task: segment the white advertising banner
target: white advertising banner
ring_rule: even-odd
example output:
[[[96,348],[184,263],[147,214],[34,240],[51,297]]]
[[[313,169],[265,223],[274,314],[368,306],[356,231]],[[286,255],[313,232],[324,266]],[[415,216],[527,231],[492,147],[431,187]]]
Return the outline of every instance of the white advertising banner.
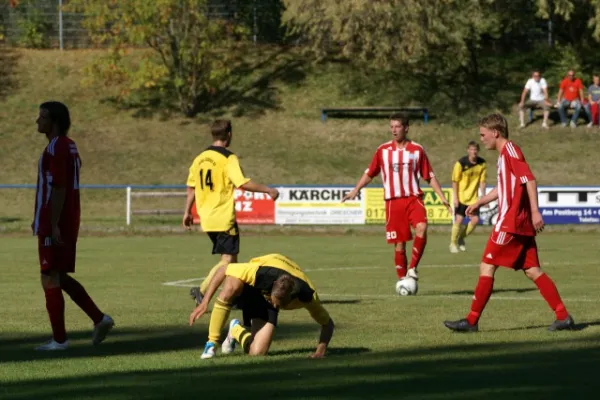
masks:
[[[328,224],[332,225],[343,224],[365,224],[364,193],[359,194],[356,200],[341,203],[342,197],[351,191],[351,187],[338,186],[336,187],[287,187],[279,188],[280,196],[275,203],[275,223],[280,225],[293,224]]]

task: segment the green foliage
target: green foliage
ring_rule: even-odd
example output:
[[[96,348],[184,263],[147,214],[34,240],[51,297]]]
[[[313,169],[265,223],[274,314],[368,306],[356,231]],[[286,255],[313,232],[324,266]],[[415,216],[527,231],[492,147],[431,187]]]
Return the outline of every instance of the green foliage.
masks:
[[[93,40],[99,44],[107,44],[111,47],[107,56],[97,60],[89,69],[95,81],[100,79],[106,86],[116,89],[118,100],[128,102],[134,97],[157,98],[156,93],[160,93],[159,99],[166,107],[175,107],[189,117],[209,107],[211,97],[225,86],[230,75],[229,63],[235,58],[237,46],[242,43],[247,33],[245,29],[231,22],[207,17],[205,0],[159,0],[155,1],[135,0],[120,2],[109,0],[73,0],[70,5],[71,9],[82,11],[86,17],[84,25],[92,34]],[[130,51],[131,47],[145,47],[152,49],[140,58],[133,58]]]
[[[52,29],[52,24],[46,15],[40,11],[38,0],[24,0],[15,9],[17,16],[17,20],[16,24],[17,30],[17,36],[15,41],[18,46],[29,48],[46,48],[50,47],[49,35]]]

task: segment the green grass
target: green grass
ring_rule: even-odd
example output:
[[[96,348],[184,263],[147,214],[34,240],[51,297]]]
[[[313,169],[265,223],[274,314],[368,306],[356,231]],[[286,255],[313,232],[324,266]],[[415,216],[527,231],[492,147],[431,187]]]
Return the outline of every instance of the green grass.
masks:
[[[426,399],[503,399],[519,395],[532,399],[593,398],[597,395],[596,367],[600,359],[600,314],[598,310],[600,275],[596,234],[545,234],[539,237],[541,260],[559,288],[569,310],[578,323],[579,331],[550,333],[545,330],[554,317],[532,283],[521,274],[502,269],[497,274],[495,292],[481,320],[479,334],[462,335],[449,333],[441,324],[444,319],[462,317],[467,312],[477,276],[477,264],[487,235],[481,232],[470,239],[468,252],[455,255],[447,253],[447,235],[433,234],[422,262],[419,296],[402,298],[395,295],[392,250],[380,236],[303,236],[243,237],[243,259],[273,251],[289,255],[307,270],[337,326],[326,360],[308,360],[319,329],[304,310],[282,312],[271,354],[267,357],[253,358],[239,354],[203,361],[199,357],[207,332],[208,318],[204,317],[192,329],[185,324],[192,307],[186,288],[161,285],[165,282],[202,277],[217,260],[208,254],[209,242],[204,235],[193,234],[177,237],[84,237],[79,241],[77,275],[101,308],[114,317],[118,326],[102,345],[93,349],[90,343],[90,320],[67,298],[67,325],[73,347],[64,353],[40,354],[31,349],[48,338],[49,328],[38,277],[35,242],[32,238],[6,237],[0,242],[0,263],[3,310],[0,328],[0,398],[5,399],[126,399],[201,398]]]
[[[0,157],[2,164],[0,183],[35,183],[37,158],[45,145],[45,138],[36,132],[34,123],[39,103],[48,99],[64,100],[71,108],[73,117],[72,137],[77,141],[83,160],[81,182],[91,184],[184,184],[190,162],[210,141],[206,123],[217,114],[201,115],[194,119],[172,116],[166,119],[158,113],[142,112],[138,109],[117,109],[107,98],[111,91],[102,87],[82,87],[80,83],[85,77],[82,69],[95,57],[105,53],[99,50],[59,51],[12,50],[4,49],[3,64],[0,117]],[[232,148],[240,157],[245,173],[258,181],[276,184],[354,184],[370,160],[376,147],[390,138],[386,119],[357,119],[331,118],[324,125],[320,120],[319,107],[375,104],[394,105],[398,100],[384,79],[372,79],[373,87],[359,91],[355,88],[365,86],[360,75],[343,64],[310,66],[298,54],[270,49],[256,57],[256,63],[265,61],[249,73],[239,76],[232,87],[233,99],[221,111],[224,116],[233,116],[234,136]],[[597,132],[581,127],[575,131],[554,127],[548,131],[540,130],[537,122],[524,130],[514,130],[510,135],[521,145],[541,185],[577,185],[597,183],[594,171],[600,169],[600,158],[596,157]],[[436,118],[444,110],[432,108],[433,120],[426,126],[416,117],[409,136],[425,146],[441,183],[449,184],[453,162],[463,154],[466,142],[477,139],[476,120],[469,116],[458,116],[452,119]],[[124,217],[124,192],[116,191],[84,192],[83,219]],[[26,229],[33,208],[34,196],[32,191],[3,191],[0,218],[21,218]],[[482,156],[494,164],[497,155],[483,151]],[[494,184],[495,178],[492,167],[489,183]],[[511,125],[517,126],[513,115]]]

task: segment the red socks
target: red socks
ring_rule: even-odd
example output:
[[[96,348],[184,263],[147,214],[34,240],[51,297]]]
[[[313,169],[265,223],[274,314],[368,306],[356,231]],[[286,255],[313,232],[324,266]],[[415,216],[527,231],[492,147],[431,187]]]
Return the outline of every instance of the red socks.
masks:
[[[61,287],[71,298],[88,316],[92,320],[94,324],[98,324],[102,319],[104,315],[98,308],[94,302],[90,297],[83,286],[75,279],[68,275],[65,274],[61,276]]]
[[[66,340],[66,333],[64,316],[65,306],[64,298],[60,287],[53,288],[49,288],[45,289],[46,306],[52,329],[54,340],[59,343],[64,343]]]
[[[415,236],[413,243],[411,259],[410,269],[413,269],[417,267],[424,252],[425,246],[426,248],[427,238],[425,237]]]
[[[397,249],[394,253],[396,271],[398,279],[401,279],[405,277],[407,272],[407,261],[406,252],[403,250],[399,251]]]
[[[554,311],[556,315],[556,319],[563,320],[567,318],[568,314],[555,285],[551,278],[545,274],[541,274],[534,282],[537,286],[541,294],[548,304]]]
[[[488,301],[491,296],[493,289],[494,278],[487,276],[480,276],[477,286],[476,286],[470,312],[466,318],[471,325],[476,325]]]

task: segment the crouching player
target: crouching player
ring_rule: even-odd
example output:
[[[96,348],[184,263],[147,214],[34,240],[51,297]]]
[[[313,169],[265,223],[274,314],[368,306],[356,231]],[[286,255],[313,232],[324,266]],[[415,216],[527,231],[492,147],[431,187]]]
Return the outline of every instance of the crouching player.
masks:
[[[322,358],[334,332],[334,324],[327,311],[323,308],[313,285],[295,262],[280,254],[270,254],[254,258],[247,263],[231,263],[223,270],[219,270],[212,279],[202,301],[192,312],[189,319],[190,326],[207,311],[210,301],[219,287],[224,284],[212,310],[209,326],[208,340],[202,355],[203,359],[214,357],[216,347],[220,339],[221,332],[229,316],[233,302],[243,311],[244,326],[235,318],[231,320],[227,337],[222,344],[222,353],[226,354],[232,352],[236,342],[241,344],[245,352],[251,355],[266,355],[272,342],[280,308],[286,310],[306,308],[310,315],[321,327],[319,342],[311,358]],[[245,326],[251,326],[250,331]]]

